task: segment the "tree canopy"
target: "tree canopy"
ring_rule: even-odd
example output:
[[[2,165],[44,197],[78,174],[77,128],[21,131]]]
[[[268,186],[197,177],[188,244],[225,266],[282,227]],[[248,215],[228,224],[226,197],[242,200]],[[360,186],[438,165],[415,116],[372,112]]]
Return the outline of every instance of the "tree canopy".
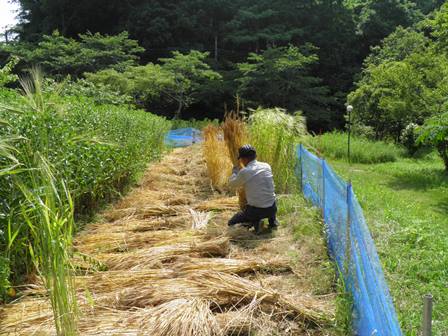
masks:
[[[16,0],[21,6],[18,41],[0,47],[0,60],[16,55],[21,59],[18,69],[24,69],[34,64],[40,64],[48,74],[54,77],[63,76],[82,77],[85,72],[92,73],[105,70],[109,75],[154,72],[163,78],[163,73],[154,65],[161,65],[163,59],[174,58],[172,52],[177,51],[184,55],[193,49],[208,55],[201,61],[221,76],[222,80],[210,82],[208,89],[194,90],[196,98],[182,103],[190,115],[198,118],[207,116],[214,117],[222,115],[224,104],[231,105],[239,91],[248,105],[282,103],[282,107],[303,109],[315,131],[343,127],[346,96],[353,88],[353,78],[357,79],[360,86],[369,76],[367,69],[371,63],[382,64],[385,56],[401,62],[400,55],[392,55],[393,50],[404,55],[411,48],[427,43],[427,39],[438,39],[440,49],[448,38],[444,14],[430,14],[444,2],[439,0],[390,0],[384,1],[362,0],[299,0],[257,0],[253,1],[233,0],[139,0],[121,1],[115,0],[47,1]],[[302,49],[306,45],[313,45],[313,61],[296,69],[285,70],[281,76],[284,82],[302,77],[301,81],[288,84],[289,99],[271,84],[268,89],[279,96],[260,97],[260,92],[253,88],[249,88],[247,83],[265,85],[259,76],[274,76],[272,83],[278,83],[279,71],[268,70],[269,59],[291,47]],[[421,22],[431,26],[429,37],[424,27],[415,35],[403,33],[412,26],[414,31]],[[244,63],[256,65],[258,69],[247,73],[247,79],[241,78]],[[381,47],[381,41],[392,33],[390,41],[383,43],[387,50]],[[139,98],[147,102],[152,94],[145,98],[139,94]],[[397,27],[402,27],[402,36],[398,36]],[[297,96],[305,99],[299,105]],[[262,57],[263,61],[256,61],[256,57]],[[372,51],[372,55],[364,62]]]

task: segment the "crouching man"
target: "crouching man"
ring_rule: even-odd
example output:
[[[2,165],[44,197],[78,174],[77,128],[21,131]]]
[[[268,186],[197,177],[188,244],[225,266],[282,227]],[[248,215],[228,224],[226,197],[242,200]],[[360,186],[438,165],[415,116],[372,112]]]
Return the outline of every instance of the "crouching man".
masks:
[[[272,171],[270,165],[256,160],[256,149],[250,145],[244,145],[239,150],[239,155],[238,159],[244,168],[234,167],[229,182],[230,188],[235,188],[243,187],[245,191],[247,201],[247,205],[244,210],[237,213],[229,220],[228,225],[232,226],[240,223],[244,223],[255,228],[255,233],[260,234],[260,228],[261,220],[267,218],[269,222],[269,230],[276,229],[277,225],[276,215],[277,211],[275,190]]]

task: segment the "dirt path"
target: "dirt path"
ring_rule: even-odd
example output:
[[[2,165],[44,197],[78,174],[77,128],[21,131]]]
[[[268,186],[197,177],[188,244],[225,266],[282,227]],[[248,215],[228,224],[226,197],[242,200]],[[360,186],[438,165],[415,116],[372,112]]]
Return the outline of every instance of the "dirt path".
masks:
[[[316,296],[316,283],[321,280],[312,278],[314,264],[322,261],[319,248],[300,247],[292,240],[291,230],[286,226],[275,233],[256,236],[242,228],[228,229],[225,222],[237,208],[237,199],[216,194],[211,190],[200,148],[177,149],[149,168],[138,186],[111,209],[103,213],[100,220],[87,226],[77,237],[75,245],[77,252],[75,259],[79,274],[75,279],[81,313],[79,323],[80,335],[245,335],[330,335],[328,324],[334,314],[334,295]],[[0,335],[54,335],[51,310],[45,296],[45,290],[37,283],[25,291],[25,297],[0,309]]]

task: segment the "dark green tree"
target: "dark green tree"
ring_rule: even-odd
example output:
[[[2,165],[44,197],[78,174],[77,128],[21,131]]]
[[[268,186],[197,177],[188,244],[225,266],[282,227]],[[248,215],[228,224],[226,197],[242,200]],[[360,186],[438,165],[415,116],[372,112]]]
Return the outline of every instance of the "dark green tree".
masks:
[[[177,103],[177,108],[173,118],[180,118],[183,108],[189,106],[195,101],[197,94],[201,91],[201,87],[205,86],[211,81],[220,80],[221,78],[220,74],[212,70],[208,64],[205,61],[210,54],[192,50],[187,54],[183,54],[177,51],[173,52],[171,58],[164,58],[160,59],[163,69],[172,75],[173,81],[173,86],[167,86],[164,93],[168,95],[171,100]]]
[[[9,44],[4,44],[1,49],[20,59],[22,68],[38,65],[49,75],[60,76],[70,75],[78,77],[85,72],[98,71],[102,69],[111,68],[119,70],[123,70],[127,67],[135,64],[139,59],[138,54],[145,50],[139,46],[136,40],[129,39],[127,31],[113,36],[87,33],[79,35],[79,41],[71,38],[64,37],[57,30],[51,35],[44,35],[40,43],[34,44],[27,42],[20,42]]]
[[[444,163],[446,172],[448,173],[448,112],[444,112],[429,119],[425,122],[423,126],[419,129],[420,135],[418,141],[421,143],[430,145],[435,147],[437,150]]]
[[[250,107],[282,107],[287,109],[291,112],[299,110],[303,111],[309,122],[313,123],[328,124],[330,116],[326,110],[326,106],[329,101],[327,88],[321,85],[321,80],[310,74],[310,67],[318,61],[317,55],[313,53],[313,49],[310,45],[302,49],[293,46],[270,48],[260,54],[251,53],[246,63],[237,64],[241,75],[239,79],[239,93]]]

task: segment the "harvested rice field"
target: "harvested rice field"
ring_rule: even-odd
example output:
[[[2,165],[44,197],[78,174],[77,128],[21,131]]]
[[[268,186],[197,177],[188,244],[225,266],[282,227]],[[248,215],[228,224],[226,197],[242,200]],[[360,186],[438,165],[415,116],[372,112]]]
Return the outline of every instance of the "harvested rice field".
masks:
[[[319,215],[297,196],[279,196],[280,226],[278,231],[256,235],[243,227],[227,228],[227,220],[238,208],[238,198],[213,192],[200,146],[173,150],[161,162],[151,165],[138,185],[126,196],[102,214],[97,222],[89,224],[76,238],[74,262],[77,273],[74,279],[80,311],[78,325],[80,335],[222,336],[233,335],[342,335],[338,313],[340,307],[333,267],[327,256]],[[37,279],[23,290],[22,297],[0,309],[0,335],[55,335],[52,310],[43,286]]]

